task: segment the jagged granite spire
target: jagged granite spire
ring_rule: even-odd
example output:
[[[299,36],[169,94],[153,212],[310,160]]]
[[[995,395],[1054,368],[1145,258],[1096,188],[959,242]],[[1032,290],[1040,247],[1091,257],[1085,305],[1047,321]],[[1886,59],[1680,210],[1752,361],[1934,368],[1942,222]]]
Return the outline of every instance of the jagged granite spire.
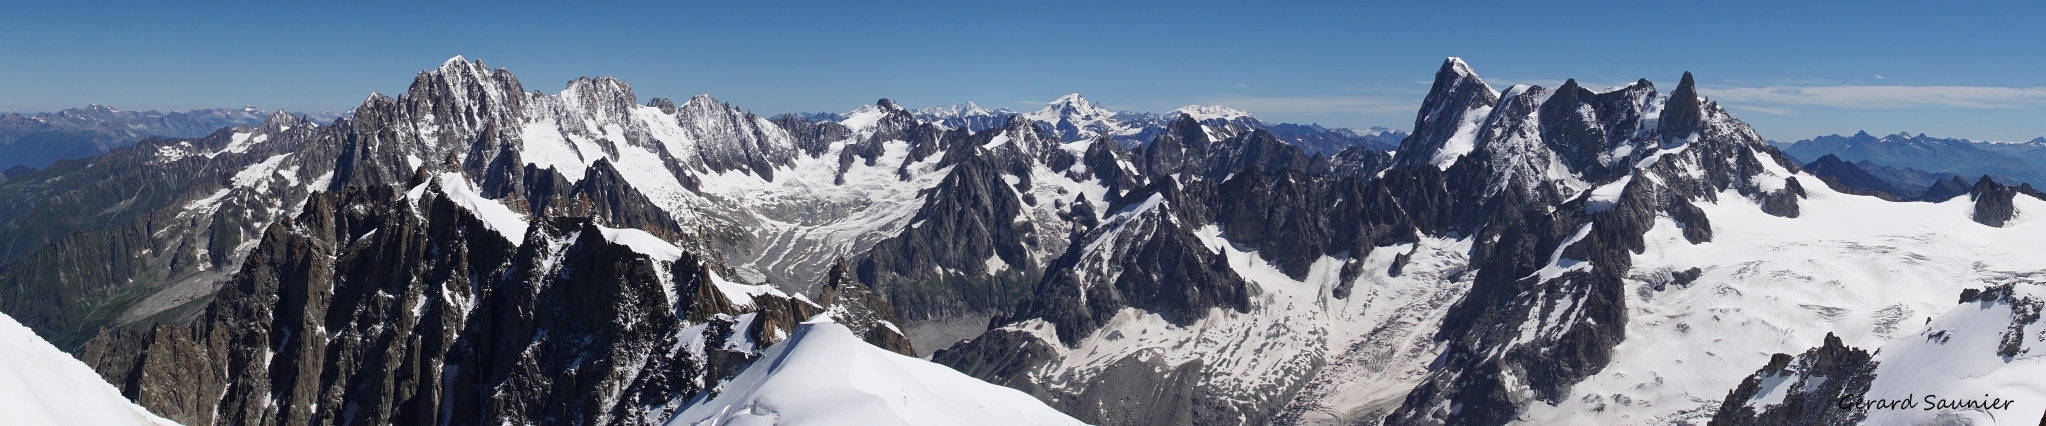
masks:
[[[1473,148],[1479,126],[1499,99],[1499,94],[1482,80],[1461,58],[1451,57],[1446,59],[1435,75],[1435,79],[1416,119],[1412,132],[1395,153],[1396,163],[1403,165],[1429,164],[1445,169]]]
[[[1691,73],[1687,71],[1683,75],[1677,88],[1670,94],[1663,110],[1659,131],[1662,138],[1662,149],[1674,148],[1692,140],[1703,124],[1703,101],[1696,92],[1694,79]]]

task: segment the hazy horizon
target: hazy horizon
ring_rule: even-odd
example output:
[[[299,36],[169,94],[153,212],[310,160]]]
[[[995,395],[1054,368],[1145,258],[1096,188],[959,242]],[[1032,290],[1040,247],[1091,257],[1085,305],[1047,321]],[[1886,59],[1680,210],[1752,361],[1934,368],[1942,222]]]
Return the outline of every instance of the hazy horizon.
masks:
[[[0,112],[50,111],[99,104],[121,109],[166,111],[245,106],[307,112],[347,110],[373,92],[402,93],[414,74],[457,54],[513,71],[528,89],[555,93],[567,79],[610,75],[632,84],[641,100],[709,94],[757,113],[844,111],[886,97],[913,108],[968,102],[1027,111],[1072,91],[1114,110],[1160,112],[1190,104],[1217,104],[1248,111],[1267,121],[1408,130],[1442,57],[1463,57],[1496,89],[1526,83],[1553,88],[1569,77],[1594,90],[1647,78],[1666,94],[1685,71],[1695,72],[1700,90],[1771,139],[1794,140],[1828,134],[1920,132],[1943,137],[2007,141],[2046,135],[2046,57],[2025,54],[2046,30],[2030,22],[2046,5],[1959,6],[1897,2],[1844,7],[1770,3],[1675,5],[1609,2],[1554,6],[1500,2],[1450,5],[1305,3],[1248,6],[1221,2],[1133,4],[1037,3],[1024,6],[903,3],[651,5],[601,2],[568,7],[535,4],[370,2],[314,5],[235,3],[198,5],[121,2],[102,5],[40,4],[20,6],[2,35],[19,41],[0,70]]]

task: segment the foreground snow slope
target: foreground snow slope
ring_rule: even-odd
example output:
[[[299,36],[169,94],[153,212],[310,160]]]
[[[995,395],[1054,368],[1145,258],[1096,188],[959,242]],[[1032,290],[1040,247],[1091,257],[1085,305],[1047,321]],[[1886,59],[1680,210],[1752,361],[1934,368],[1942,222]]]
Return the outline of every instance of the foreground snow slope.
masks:
[[[1615,348],[1613,362],[1572,389],[1573,394],[1559,405],[1532,404],[1520,419],[1527,424],[1701,424],[1745,375],[1767,364],[1774,353],[1800,354],[1833,333],[1855,348],[1883,348],[1876,359],[1884,363],[1870,398],[1947,393],[1947,383],[1973,382],[1989,371],[2033,371],[2038,355],[1995,360],[1994,349],[1962,349],[1962,343],[1924,347],[1925,334],[1941,329],[1968,329],[1948,323],[1997,315],[1973,315],[1974,307],[1955,308],[1961,290],[2026,281],[2026,276],[2046,268],[2046,222],[2038,219],[2046,203],[2026,196],[2015,197],[2020,216],[2005,228],[1993,228],[1969,220],[1974,206],[1966,195],[1942,203],[1896,202],[1845,194],[1811,184],[1799,218],[1771,217],[1745,198],[1724,194],[1717,203],[1697,203],[1711,219],[1715,239],[1699,245],[1685,242],[1677,226],[1664,217],[1647,236],[1647,251],[1635,256],[1627,291],[1629,315],[1627,339]],[[1956,399],[1986,392],[2023,401],[2046,401],[2046,387],[1954,386]],[[1992,345],[2011,318],[2006,305],[1999,323],[1969,331]],[[1697,267],[1702,274],[1692,283],[1672,283],[1669,275]],[[1816,177],[1798,174],[1799,181],[1818,182]],[[1908,413],[1881,412],[1870,419]]]
[[[2046,298],[2046,274],[2036,273],[2025,276],[2009,278],[2007,294],[2000,294],[1997,300],[1964,301],[1932,319],[1919,333],[1902,336],[1884,344],[1874,358],[1880,363],[1866,399],[1909,399],[1919,403],[1914,409],[1869,409],[1868,425],[1947,424],[2033,424],[2033,418],[2046,411],[2046,349],[2046,333],[2040,333],[2039,301]],[[1940,409],[1927,401],[2014,401],[1996,409]],[[2007,356],[1999,352],[2014,336],[2019,345]],[[2030,315],[2013,310],[2028,310]],[[2015,330],[2019,336],[2006,335]]]
[[[0,313],[0,423],[24,425],[176,425],[131,403],[89,367],[59,350],[10,317]]]
[[[1019,391],[986,383],[940,365],[886,351],[861,341],[846,327],[821,317],[801,324],[792,337],[767,349],[763,356],[707,400],[696,400],[667,422],[670,426],[710,425],[1078,425],[1082,423]]]

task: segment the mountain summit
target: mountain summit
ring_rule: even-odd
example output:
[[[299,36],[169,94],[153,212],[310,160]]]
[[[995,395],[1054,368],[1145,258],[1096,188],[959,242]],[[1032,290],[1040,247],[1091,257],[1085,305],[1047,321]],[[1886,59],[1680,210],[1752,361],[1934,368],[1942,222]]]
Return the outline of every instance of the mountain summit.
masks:
[[[1206,107],[1160,116],[1114,113],[1074,95],[1031,115],[909,110],[886,98],[847,114],[756,115],[708,96],[643,99],[623,80],[579,77],[553,94],[527,90],[511,72],[459,57],[416,75],[405,94],[369,97],[351,117],[322,126],[288,114],[190,139],[155,139],[0,184],[0,239],[23,249],[0,269],[0,310],[74,354],[139,405],[181,423],[640,423],[822,420],[840,407],[878,421],[983,418],[1029,423],[1154,424],[1447,424],[1809,421],[1854,421],[1810,413],[1844,392],[2009,395],[2023,413],[2046,409],[2046,396],[2020,382],[2046,362],[2035,354],[2046,237],[2046,201],[2033,189],[1985,179],[1941,180],[1937,202],[1890,202],[1804,169],[1682,78],[1665,93],[1646,80],[1597,92],[1577,85],[1490,87],[1464,60],[1448,58],[1399,145],[1321,150],[1288,138],[1306,131]],[[1868,412],[1870,422],[1986,421],[1988,412]],[[1928,359],[1967,360],[1950,368],[1916,370]]]

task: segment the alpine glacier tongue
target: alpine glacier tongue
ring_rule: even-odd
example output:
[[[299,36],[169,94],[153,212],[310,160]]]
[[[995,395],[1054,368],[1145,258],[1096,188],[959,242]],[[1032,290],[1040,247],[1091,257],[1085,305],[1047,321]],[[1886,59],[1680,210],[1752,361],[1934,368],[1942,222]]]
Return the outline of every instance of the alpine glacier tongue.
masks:
[[[886,351],[863,342],[844,326],[822,317],[800,324],[792,336],[764,351],[760,358],[727,383],[713,396],[693,401],[666,422],[669,426],[753,425],[809,426],[814,425],[992,425],[1039,426],[1084,424],[1022,392],[983,382],[944,366]]]

